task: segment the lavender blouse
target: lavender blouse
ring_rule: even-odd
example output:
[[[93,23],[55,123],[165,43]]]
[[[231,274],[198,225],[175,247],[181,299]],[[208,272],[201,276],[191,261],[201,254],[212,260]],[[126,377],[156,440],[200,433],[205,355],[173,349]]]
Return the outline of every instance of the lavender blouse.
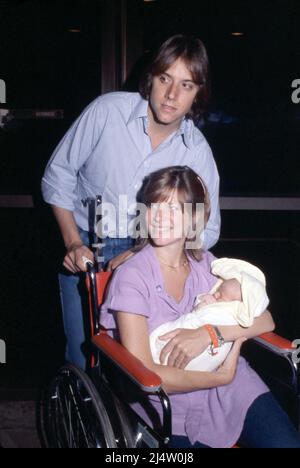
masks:
[[[163,276],[153,247],[148,245],[142,250],[117,269],[112,279],[106,300],[101,309],[101,324],[113,332],[116,328],[115,312],[119,311],[146,316],[148,320],[149,334],[156,328],[166,322],[176,319],[192,310],[197,295],[208,292],[216,282],[216,278],[210,273],[210,265],[215,259],[211,253],[205,252],[201,262],[190,259],[191,272],[186,282],[184,295],[182,300],[179,304],[165,291]],[[244,359],[240,358],[237,373],[234,381],[230,385],[207,390],[201,390],[188,393],[169,395],[172,408],[172,435],[182,435],[187,436],[192,444],[198,441],[213,448],[230,448],[236,443],[241,434],[247,412],[254,400],[269,390]],[[136,404],[135,409],[148,424],[153,425],[147,414],[140,405]],[[157,412],[160,418],[162,412],[157,397],[150,397],[151,404]]]

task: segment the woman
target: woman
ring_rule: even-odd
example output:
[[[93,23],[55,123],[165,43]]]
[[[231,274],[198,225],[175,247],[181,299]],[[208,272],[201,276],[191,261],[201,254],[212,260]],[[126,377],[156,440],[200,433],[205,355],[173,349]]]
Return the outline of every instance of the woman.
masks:
[[[169,352],[167,367],[153,363],[150,349],[149,336],[153,329],[192,310],[196,296],[200,293],[208,292],[217,280],[210,272],[210,266],[215,257],[210,253],[201,251],[199,243],[195,236],[203,215],[203,230],[209,218],[210,207],[206,189],[199,176],[191,168],[178,166],[157,171],[146,178],[140,193],[140,201],[148,207],[144,230],[149,235],[140,238],[136,249],[137,253],[117,270],[112,280],[108,295],[101,311],[101,322],[106,328],[117,332],[122,344],[146,366],[161,377],[164,387],[170,398],[172,409],[172,447],[209,447],[220,448],[231,447],[239,440],[245,447],[300,447],[300,440],[296,431],[265,385],[239,354],[241,345],[245,340],[273,330],[275,325],[268,310],[248,330],[237,326],[219,328],[225,341],[235,341],[233,349],[222,367],[216,373],[207,373],[184,370],[189,361],[204,351],[211,343],[211,337],[205,327],[195,330],[175,330],[164,337],[168,342],[162,352],[161,363]],[[160,404],[152,397],[151,404],[160,415]],[[149,422],[149,418],[138,404],[134,408]],[[192,210],[187,210],[185,204],[189,204]],[[199,204],[204,205],[204,210],[199,209]]]

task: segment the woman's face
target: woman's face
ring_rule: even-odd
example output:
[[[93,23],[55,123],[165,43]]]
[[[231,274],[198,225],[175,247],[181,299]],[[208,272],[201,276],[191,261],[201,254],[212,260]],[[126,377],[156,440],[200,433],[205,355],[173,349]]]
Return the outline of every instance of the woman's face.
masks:
[[[171,244],[184,242],[187,237],[189,230],[190,222],[189,210],[183,210],[182,205],[178,197],[178,193],[176,189],[165,202],[153,204],[147,211],[147,226],[149,235],[154,243],[158,246],[166,246]]]

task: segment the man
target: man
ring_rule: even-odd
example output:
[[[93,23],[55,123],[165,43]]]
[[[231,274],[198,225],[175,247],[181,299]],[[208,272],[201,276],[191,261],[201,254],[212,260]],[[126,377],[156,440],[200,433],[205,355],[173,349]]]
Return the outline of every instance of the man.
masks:
[[[52,205],[54,214],[60,228],[67,252],[63,264],[67,271],[59,275],[64,324],[67,341],[66,360],[85,368],[85,357],[82,349],[85,339],[83,320],[81,284],[82,272],[86,270],[84,258],[94,259],[88,245],[88,213],[81,200],[102,195],[104,203],[110,203],[117,209],[117,223],[111,221],[103,252],[105,262],[109,262],[109,269],[114,269],[131,255],[130,249],[133,243],[127,220],[118,217],[120,196],[127,196],[128,206],[133,205],[145,175],[171,165],[189,166],[201,176],[207,185],[211,201],[211,215],[205,233],[204,248],[209,249],[218,241],[220,229],[219,190],[219,176],[210,148],[203,135],[195,126],[192,119],[199,117],[208,99],[209,93],[209,65],[206,51],[201,41],[183,36],[174,36],[162,45],[141,82],[140,93],[113,93],[102,96],[91,103],[70,129],[54,153],[46,169],[42,184],[42,188],[45,201]]]

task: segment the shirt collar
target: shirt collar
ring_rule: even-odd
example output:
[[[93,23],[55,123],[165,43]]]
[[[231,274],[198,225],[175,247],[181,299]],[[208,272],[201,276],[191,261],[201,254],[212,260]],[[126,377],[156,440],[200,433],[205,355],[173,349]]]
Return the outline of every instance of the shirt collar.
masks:
[[[139,100],[133,109],[126,124],[129,125],[133,121],[141,118],[143,119],[144,131],[147,132],[148,120],[148,111],[149,101],[145,100],[140,96]],[[193,145],[193,140],[192,138],[194,125],[191,119],[184,118],[181,123],[179,130],[178,129],[177,135],[181,135],[184,143],[188,149],[191,149]]]
[[[188,149],[191,149],[193,145],[193,141],[192,137],[193,133],[193,129],[194,125],[191,119],[184,118],[181,124],[179,131],[182,136],[184,144],[186,145]]]
[[[160,286],[163,290],[164,288],[164,282],[162,273],[160,268],[158,259],[155,253],[154,247],[152,246],[150,242],[143,248],[142,252],[146,258],[147,258],[151,265],[153,274],[154,280],[157,286]],[[189,255],[188,258],[190,265],[191,269],[191,273],[194,274],[195,272],[195,264],[199,264],[198,263],[194,258]]]
[[[160,298],[166,302],[176,315],[178,318],[178,312],[182,313],[186,308],[187,302],[189,301],[190,297],[191,290],[194,283],[195,270],[194,263],[196,261],[189,257],[191,269],[191,273],[187,279],[187,282],[185,286],[185,295],[181,302],[177,303],[174,298],[170,297],[166,292],[164,280],[162,272],[159,263],[153,247],[150,243],[145,246],[142,252],[146,257],[150,263],[154,280],[154,286],[157,294]]]
[[[141,96],[133,109],[131,113],[127,122],[127,126],[128,125],[133,121],[139,118],[147,118],[148,116],[148,106],[149,104],[147,100],[144,100]]]

